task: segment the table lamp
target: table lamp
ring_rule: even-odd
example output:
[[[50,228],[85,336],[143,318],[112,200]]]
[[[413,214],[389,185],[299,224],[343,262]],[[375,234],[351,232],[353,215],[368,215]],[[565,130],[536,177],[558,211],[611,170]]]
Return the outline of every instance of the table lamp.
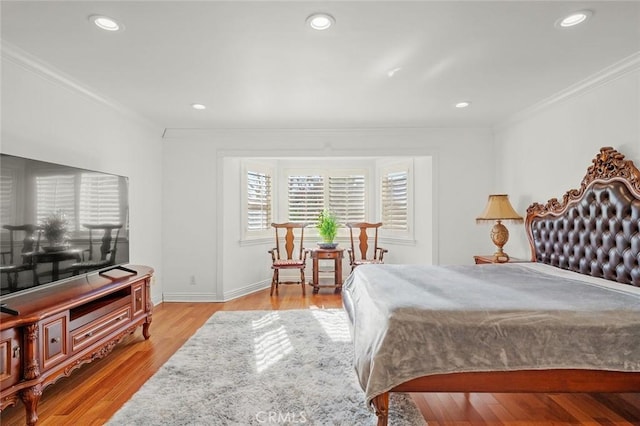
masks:
[[[499,263],[508,262],[509,256],[503,250],[503,246],[507,243],[509,236],[508,230],[502,223],[502,221],[510,221],[516,223],[523,223],[523,219],[512,207],[506,194],[489,195],[487,204],[484,210],[476,219],[476,223],[482,223],[492,221],[496,221],[490,233],[493,242],[498,249],[494,254],[494,260]]]

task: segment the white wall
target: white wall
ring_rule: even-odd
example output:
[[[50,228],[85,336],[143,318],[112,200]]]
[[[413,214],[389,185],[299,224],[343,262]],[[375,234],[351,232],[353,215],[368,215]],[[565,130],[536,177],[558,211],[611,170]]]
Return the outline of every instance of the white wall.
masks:
[[[165,276],[165,300],[224,300],[264,286],[270,278],[270,258],[266,251],[271,244],[240,244],[240,157],[336,157],[340,158],[414,156],[433,156],[433,182],[427,177],[422,169],[416,170],[416,198],[431,191],[433,198],[433,229],[424,229],[424,223],[417,217],[420,238],[413,247],[397,246],[397,251],[414,249],[405,259],[416,264],[424,259],[434,263],[472,263],[474,254],[491,251],[487,228],[475,224],[475,215],[483,209],[488,191],[493,184],[493,143],[491,130],[486,129],[338,129],[334,130],[238,130],[202,131],[170,130],[165,133],[164,150],[165,190],[164,194]],[[389,261],[399,261],[390,254]]]
[[[495,130],[496,152],[501,154],[498,182],[503,190],[509,193],[513,205],[520,213],[525,213],[528,206],[534,202],[544,203],[551,198],[560,198],[568,189],[578,188],[592,160],[603,146],[613,146],[640,167],[640,71],[636,65],[634,70],[604,83],[599,83],[579,91],[564,99],[554,102],[522,119],[503,126]],[[526,257],[531,256],[523,226],[517,227],[511,225],[511,239],[504,249],[513,256]]]
[[[42,73],[31,65],[3,52],[1,116],[2,122],[0,150],[4,153],[73,166],[129,176],[130,218],[130,262],[136,264],[142,264],[154,267],[156,272],[152,292],[152,298],[156,304],[162,297],[162,192],[162,153],[161,130],[80,92],[49,74]]]

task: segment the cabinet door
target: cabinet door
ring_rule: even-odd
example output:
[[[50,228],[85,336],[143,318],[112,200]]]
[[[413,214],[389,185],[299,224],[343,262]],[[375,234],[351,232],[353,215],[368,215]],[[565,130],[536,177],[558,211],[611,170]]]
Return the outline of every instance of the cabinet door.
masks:
[[[45,319],[40,322],[41,349],[42,365],[43,371],[57,364],[65,359],[68,353],[68,311],[62,313]]]
[[[146,281],[143,281],[132,284],[132,296],[133,316],[134,318],[144,313],[146,309],[145,307],[146,301]]]
[[[0,388],[5,389],[17,383],[20,379],[22,355],[21,341],[19,329],[6,329],[0,332]]]

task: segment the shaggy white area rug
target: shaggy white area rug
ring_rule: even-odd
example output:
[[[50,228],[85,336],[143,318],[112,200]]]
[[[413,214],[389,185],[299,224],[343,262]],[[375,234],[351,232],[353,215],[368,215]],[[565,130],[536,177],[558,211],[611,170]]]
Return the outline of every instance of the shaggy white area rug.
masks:
[[[112,426],[129,425],[145,426],[152,425],[259,425],[272,424],[295,425],[376,425],[377,417],[367,407],[352,365],[353,351],[347,316],[342,309],[307,309],[275,311],[223,311],[215,313],[107,423]],[[391,393],[389,425],[424,425],[425,421],[408,395]]]

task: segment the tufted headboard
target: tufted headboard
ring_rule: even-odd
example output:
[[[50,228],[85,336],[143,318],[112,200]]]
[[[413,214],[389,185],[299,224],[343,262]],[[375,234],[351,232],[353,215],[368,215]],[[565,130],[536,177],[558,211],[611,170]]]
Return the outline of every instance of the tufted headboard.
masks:
[[[611,147],[603,147],[593,161],[581,183],[580,188],[567,191],[560,202],[555,197],[543,205],[535,202],[528,208],[525,224],[532,252],[532,261],[543,263],[584,274],[640,287],[640,172],[633,163]]]

